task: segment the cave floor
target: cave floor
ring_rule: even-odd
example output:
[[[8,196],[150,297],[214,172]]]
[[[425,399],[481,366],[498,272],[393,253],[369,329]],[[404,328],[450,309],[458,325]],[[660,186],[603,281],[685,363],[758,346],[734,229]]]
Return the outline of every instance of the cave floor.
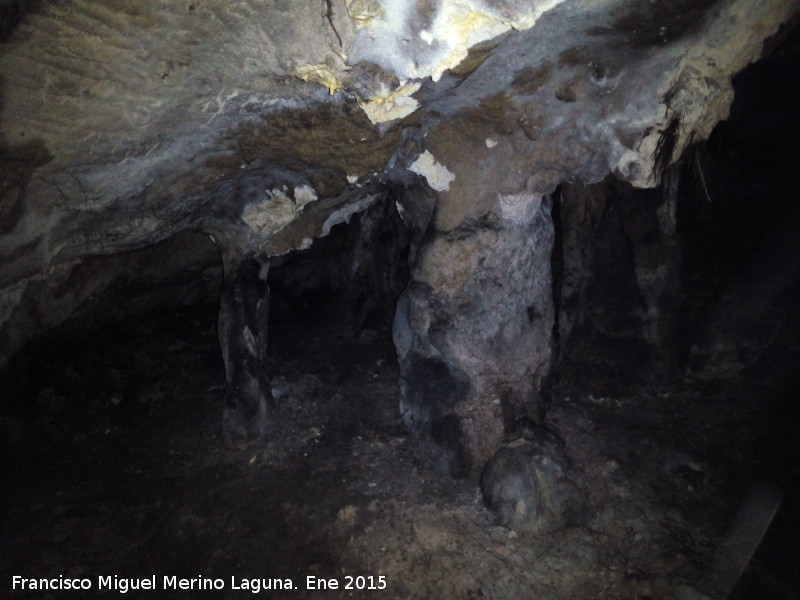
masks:
[[[35,414],[7,420],[9,443],[4,460],[0,568],[4,589],[13,576],[90,578],[97,597],[98,576],[156,577],[156,597],[240,598],[253,595],[245,579],[291,579],[295,591],[261,591],[261,597],[299,598],[370,597],[404,598],[627,599],[691,597],[691,589],[710,568],[713,552],[737,510],[754,469],[742,455],[749,446],[736,423],[759,421],[736,385],[682,379],[668,389],[644,389],[631,397],[596,397],[580,386],[556,390],[549,421],[566,439],[575,481],[586,491],[588,506],[571,527],[547,536],[517,533],[495,524],[473,482],[438,478],[416,462],[397,410],[397,369],[388,331],[366,329],[356,340],[343,329],[316,330],[314,320],[272,340],[271,370],[278,408],[276,432],[266,441],[237,449],[225,448],[219,440],[223,377],[212,313],[188,310],[124,323],[96,335],[92,342],[55,345],[28,362],[28,392],[35,390]],[[164,576],[220,578],[223,590],[164,592]],[[12,598],[75,598],[80,592],[14,591]],[[308,576],[337,579],[339,590],[306,590]],[[386,590],[344,590],[345,585],[382,587],[382,575]]]

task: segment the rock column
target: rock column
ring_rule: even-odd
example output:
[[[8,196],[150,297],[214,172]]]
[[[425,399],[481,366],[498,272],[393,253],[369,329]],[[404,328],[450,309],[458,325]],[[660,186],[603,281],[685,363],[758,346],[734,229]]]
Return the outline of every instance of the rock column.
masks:
[[[226,388],[223,413],[223,437],[228,444],[239,444],[262,438],[270,428],[273,400],[265,363],[266,356],[269,291],[267,280],[269,266],[267,262],[253,256],[245,256],[230,252],[224,252],[225,281],[221,296],[218,328],[226,374]]]
[[[550,364],[553,311],[550,256],[554,238],[549,199],[524,191],[514,194],[484,192],[482,201],[469,205],[456,189],[438,197],[437,211],[439,218],[433,220],[413,256],[411,284],[398,302],[393,335],[401,367],[401,414],[413,437],[417,457],[436,471],[460,478],[476,474],[502,443],[507,427],[520,416],[538,416],[538,387]],[[459,203],[467,215],[454,227],[443,227],[442,214],[454,203]]]

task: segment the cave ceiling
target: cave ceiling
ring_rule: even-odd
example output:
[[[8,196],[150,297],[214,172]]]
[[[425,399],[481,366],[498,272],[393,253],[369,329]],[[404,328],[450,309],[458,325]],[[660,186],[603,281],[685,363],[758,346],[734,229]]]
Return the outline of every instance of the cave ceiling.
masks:
[[[485,199],[519,193],[546,195],[562,182],[593,183],[610,174],[639,188],[656,186],[659,172],[693,141],[705,139],[717,122],[726,118],[733,94],[730,78],[763,53],[764,42],[797,12],[795,0],[540,0],[245,0],[51,1],[5,2],[0,13],[0,172],[0,367],[32,336],[31,317],[24,328],[12,326],[24,307],[42,329],[68,317],[86,298],[66,289],[76,266],[89,257],[113,255],[153,245],[185,230],[203,231],[225,248],[271,257],[308,247],[336,223],[367,207],[389,186],[429,185],[442,201],[435,224],[443,232],[454,228]]]

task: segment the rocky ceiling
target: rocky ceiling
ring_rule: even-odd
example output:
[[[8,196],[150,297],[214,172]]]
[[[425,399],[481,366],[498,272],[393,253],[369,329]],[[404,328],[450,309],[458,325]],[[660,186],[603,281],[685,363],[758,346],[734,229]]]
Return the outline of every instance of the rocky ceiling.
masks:
[[[502,439],[502,410],[523,404],[537,390],[549,364],[553,321],[550,262],[554,236],[548,197],[560,184],[592,184],[609,175],[640,188],[653,188],[688,144],[704,139],[727,114],[733,95],[730,78],[762,54],[765,42],[798,11],[794,0],[403,0],[152,0],[134,3],[121,0],[13,1],[0,6],[0,170],[0,367],[40,333],[98,307],[92,303],[125,273],[148,268],[154,281],[220,263],[217,247],[186,232],[206,233],[222,252],[226,281],[221,303],[220,335],[228,378],[226,432],[236,439],[262,435],[269,427],[269,383],[259,366],[266,343],[267,271],[272,260],[303,248],[391,193],[404,220],[418,233],[412,255],[412,282],[399,304],[394,340],[401,360],[402,415],[419,442],[419,455],[438,470],[464,476],[485,462]],[[656,264],[638,275],[642,282],[659,269]]]

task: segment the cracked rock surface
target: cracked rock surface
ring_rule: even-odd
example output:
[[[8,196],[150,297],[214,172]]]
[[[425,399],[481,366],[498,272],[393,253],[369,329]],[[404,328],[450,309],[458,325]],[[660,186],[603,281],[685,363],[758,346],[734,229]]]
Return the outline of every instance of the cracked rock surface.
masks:
[[[654,160],[668,164],[690,140],[702,139],[727,112],[731,99],[730,77],[760,54],[763,43],[797,8],[790,0],[672,3],[470,1],[398,2],[371,0],[282,2],[278,0],[153,2],[133,4],[108,0],[78,0],[68,3],[15,1],[2,12],[0,163],[4,180],[0,209],[0,366],[34,336],[80,312],[106,285],[87,292],[70,290],[69,279],[84,270],[84,260],[144,248],[187,230],[202,230],[224,243],[274,256],[313,242],[332,212],[356,203],[387,182],[409,183],[421,177],[436,190],[439,179],[429,169],[420,176],[407,169],[426,151],[456,178],[449,191],[442,187],[438,226],[449,230],[494,194],[549,193],[562,181],[597,182],[609,172],[640,187],[655,185]],[[479,157],[483,172],[507,171],[499,190],[486,178],[487,193],[472,194],[473,181],[462,187],[458,169]],[[456,129],[468,139],[454,144]]]

